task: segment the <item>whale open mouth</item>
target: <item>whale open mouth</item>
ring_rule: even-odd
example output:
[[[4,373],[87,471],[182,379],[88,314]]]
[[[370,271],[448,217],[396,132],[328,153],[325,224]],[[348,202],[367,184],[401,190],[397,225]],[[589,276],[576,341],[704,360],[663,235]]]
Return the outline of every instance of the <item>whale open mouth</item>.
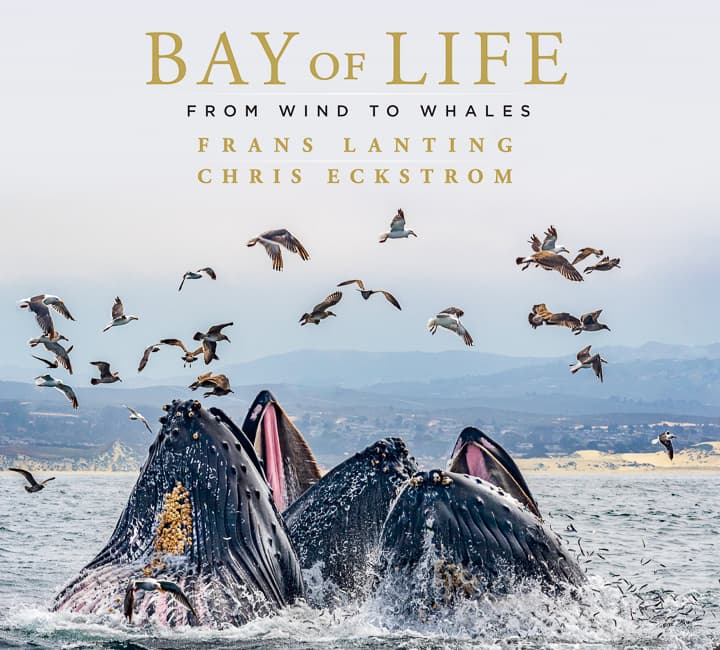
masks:
[[[313,454],[304,438],[269,391],[263,390],[258,395],[249,410],[242,427],[244,433],[252,443],[258,457],[262,460],[267,480],[272,489],[273,498],[276,506],[281,512],[288,508],[299,496],[320,479],[321,472]]]
[[[494,485],[504,490],[523,504],[537,516],[541,518],[538,506],[518,467],[509,455],[501,446],[475,427],[467,427],[462,431],[457,440],[448,467],[449,471],[477,477]]]

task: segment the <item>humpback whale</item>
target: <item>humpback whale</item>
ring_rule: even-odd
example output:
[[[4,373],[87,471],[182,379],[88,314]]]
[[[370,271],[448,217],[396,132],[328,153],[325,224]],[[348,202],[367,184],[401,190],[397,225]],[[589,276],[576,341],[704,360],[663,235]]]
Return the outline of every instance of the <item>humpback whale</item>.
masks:
[[[263,461],[267,478],[273,491],[273,497],[278,510],[283,511],[321,477],[320,469],[308,444],[269,390],[261,390],[251,405],[241,428],[244,433],[253,445],[258,457]]]
[[[172,584],[193,607],[182,606],[163,593],[139,591],[134,601],[135,621],[175,625],[241,625],[256,617],[270,614],[304,596],[304,587],[297,557],[252,444],[220,409],[205,410],[198,401],[176,401],[166,407],[167,413],[161,419],[162,427],[149,449],[149,454],[110,540],[95,558],[57,595],[53,609],[88,614],[120,612],[128,585],[152,582]]]
[[[378,569],[384,596],[400,596],[396,601],[406,613],[415,610],[426,613],[429,607],[452,604],[458,598],[505,593],[525,582],[540,584],[545,589],[561,590],[565,586],[579,585],[586,579],[575,559],[563,548],[560,538],[543,523],[538,506],[516,464],[500,445],[473,426],[462,431],[455,445],[449,465],[450,471],[434,470],[417,473],[404,483],[383,525],[380,546]]]
[[[124,616],[135,624],[198,625],[221,626],[240,625],[306,597],[303,575],[323,577],[322,589],[310,590],[313,604],[325,606],[375,593],[395,597],[401,611],[453,603],[457,598],[502,593],[520,581],[531,579],[552,590],[583,582],[583,572],[542,520],[539,508],[517,466],[500,445],[472,426],[461,431],[447,471],[420,472],[400,437],[379,440],[322,476],[307,443],[268,390],[260,392],[240,429],[219,408],[204,409],[198,401],[173,401],[160,421],[162,425],[112,536],[100,553],[56,596],[53,609],[84,614]]]
[[[550,589],[561,589],[563,585],[578,585],[584,581],[584,575],[574,559],[562,546],[560,539],[527,508],[502,490],[478,478],[440,470],[417,473],[405,483],[383,526],[378,570],[383,586],[382,595],[398,595],[401,608],[411,611],[434,604],[455,602],[456,598],[508,593],[526,580]]]
[[[372,556],[377,550],[383,523],[400,486],[417,470],[414,460],[410,459],[407,447],[400,438],[387,438],[372,444],[334,468],[300,497],[285,511],[284,516],[302,568],[309,569],[319,563],[322,576],[347,596],[356,597],[364,595],[372,574]]]
[[[544,525],[536,502],[517,465],[499,444],[474,427],[463,429],[453,450],[449,471],[418,472],[402,439],[390,438],[377,442],[340,464],[294,502],[283,514],[303,570],[319,566],[322,577],[340,590],[326,589],[315,600],[324,606],[337,595],[355,598],[367,596],[372,588],[392,597],[397,594],[403,607],[418,603],[449,602],[459,595],[469,596],[503,592],[524,579],[533,579],[548,587],[579,584],[585,578],[574,559],[564,550],[558,537]]]

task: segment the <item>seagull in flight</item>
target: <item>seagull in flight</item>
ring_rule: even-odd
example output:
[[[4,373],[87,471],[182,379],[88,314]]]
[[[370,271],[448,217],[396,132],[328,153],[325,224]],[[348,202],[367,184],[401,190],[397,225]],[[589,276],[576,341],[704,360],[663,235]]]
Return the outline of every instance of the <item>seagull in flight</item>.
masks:
[[[112,383],[122,381],[118,372],[112,372],[110,369],[110,363],[103,361],[94,361],[89,364],[96,366],[100,374],[100,378],[96,377],[91,378],[91,385],[97,385],[103,383]]]
[[[358,290],[363,298],[363,299],[367,300],[374,294],[382,294],[388,302],[401,311],[401,307],[396,298],[390,293],[384,290],[370,290],[366,289],[363,282],[359,279],[343,281],[337,285],[339,287],[346,286],[354,283],[358,285]]]
[[[134,579],[130,580],[126,590],[123,609],[124,615],[131,624],[134,608],[135,592],[139,589],[146,591],[155,591],[168,593],[173,599],[192,613],[197,618],[195,610],[180,586],[174,582],[166,580],[159,580],[147,577],[148,578]]]
[[[281,249],[281,245],[291,252],[299,254],[302,260],[307,261],[310,257],[309,253],[298,239],[285,229],[277,229],[264,232],[248,241],[246,246],[251,247],[259,243],[264,247],[272,262],[272,269],[278,271],[283,271],[283,259]]]
[[[210,267],[205,267],[194,271],[188,271],[184,274],[180,285],[178,291],[182,290],[185,280],[191,280],[203,278],[203,274],[206,274],[211,280],[216,280],[216,274],[214,270]]]
[[[7,468],[10,470],[22,474],[28,482],[30,484],[23,486],[28,493],[35,493],[45,488],[46,484],[50,481],[55,480],[55,477],[51,477],[41,482],[37,482],[33,475],[28,470],[17,468]]]
[[[379,242],[382,243],[389,239],[407,238],[410,236],[417,237],[417,235],[414,231],[405,228],[406,223],[404,213],[402,209],[398,209],[397,213],[393,218],[390,225],[390,232],[382,233],[379,238]]]
[[[591,345],[589,345],[577,353],[577,363],[569,365],[572,367],[570,369],[573,374],[577,373],[580,369],[587,368],[592,368],[596,376],[603,382],[603,371],[602,364],[608,362],[603,359],[599,353],[592,355],[590,353]]]
[[[221,341],[230,341],[229,337],[222,333],[222,329],[234,325],[233,321],[211,326],[206,333],[200,332],[196,332],[192,339],[196,341],[201,341],[204,361],[207,366],[213,359],[218,359],[216,352],[217,343]],[[187,349],[186,354],[187,357]]]
[[[662,444],[665,448],[667,453],[670,460],[672,460],[674,456],[674,451],[672,441],[676,436],[669,431],[665,431],[656,438],[651,441],[652,444]]]
[[[112,320],[103,330],[103,332],[107,331],[112,327],[125,325],[134,320],[139,320],[139,317],[132,315],[126,316],[124,312],[124,307],[120,298],[117,296],[113,305],[111,314],[112,316]]]
[[[55,378],[48,374],[35,377],[35,385],[41,387],[48,387],[57,389],[64,394],[71,403],[72,407],[76,410],[78,407],[78,401],[75,393],[71,387],[63,383],[62,380]]]
[[[329,308],[337,304],[342,298],[342,292],[336,291],[329,295],[320,303],[314,306],[310,313],[304,313],[299,320],[300,325],[303,326],[307,324],[319,324],[320,321],[330,316],[337,316]]]
[[[427,326],[433,336],[439,326],[455,333],[463,339],[464,343],[468,346],[473,346],[473,340],[471,336],[459,320],[464,315],[464,311],[456,307],[450,307],[443,310],[428,321]]]
[[[143,423],[149,433],[153,433],[151,428],[146,418],[140,413],[131,407],[125,405],[122,406],[127,409],[130,413],[128,419],[130,420],[139,421]]]
[[[69,320],[75,320],[67,308],[65,304],[58,296],[43,294],[24,299],[18,302],[19,307],[26,309],[34,313],[37,322],[44,334],[53,340],[57,339],[53,321],[49,308],[51,307],[57,312]]]

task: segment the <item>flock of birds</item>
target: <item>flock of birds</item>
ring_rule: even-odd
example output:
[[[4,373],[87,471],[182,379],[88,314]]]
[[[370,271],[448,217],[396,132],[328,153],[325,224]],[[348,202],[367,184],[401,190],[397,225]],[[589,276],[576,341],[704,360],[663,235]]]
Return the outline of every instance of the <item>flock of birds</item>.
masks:
[[[597,258],[602,258],[597,263],[586,266],[583,272],[588,275],[594,271],[609,271],[615,268],[620,268],[620,258],[602,257],[605,251],[592,247],[585,247],[579,250],[572,262],[561,253],[571,253],[567,248],[557,246],[558,232],[552,224],[545,232],[543,241],[533,233],[529,241],[533,252],[529,256],[516,258],[516,264],[522,266],[522,270],[526,270],[530,265],[549,271],[556,271],[570,281],[583,281],[585,277],[577,270],[576,265],[593,255]],[[567,327],[576,335],[586,332],[610,331],[609,326],[599,321],[602,309],[582,314],[579,318],[567,312],[550,312],[544,303],[533,305],[532,311],[528,315],[528,322],[534,330],[544,325],[551,326]],[[597,378],[603,381],[603,364],[608,363],[599,353],[591,354],[592,345],[588,345],[577,353],[576,362],[569,364],[571,373],[575,374],[582,369],[592,369]]]
[[[571,253],[567,248],[557,246],[558,232],[552,224],[544,234],[543,241],[533,233],[529,241],[532,251],[528,256],[515,258],[524,271],[531,266],[557,272],[570,281],[583,281],[584,277],[575,266],[593,255],[600,260],[583,268],[583,274],[620,268],[620,259],[605,255],[603,250],[592,247],[581,248],[571,262],[563,253]],[[69,320],[75,320],[60,296],[41,294],[19,301],[18,306],[33,313],[42,333],[28,342],[32,348],[42,344],[53,359],[31,355],[49,369],[64,368],[69,374],[73,373],[70,356],[73,346],[62,346],[68,339],[56,330],[51,310]],[[210,326],[206,332],[196,332],[191,339],[196,343],[190,350],[180,338],[164,338],[146,347],[138,364],[138,372],[142,372],[153,354],[165,347],[179,347],[184,367],[192,366],[201,356],[206,366],[219,358],[216,353],[218,343],[231,341],[222,330],[232,326],[233,321]],[[550,312],[543,302],[534,306],[527,318],[533,330],[543,326],[568,327],[575,335],[611,329],[600,321],[601,309],[577,317],[567,312]],[[273,270],[283,271],[283,249],[298,255],[304,262],[311,258],[301,241],[286,229],[276,229],[264,232],[248,241],[247,246],[262,245],[271,261]],[[473,338],[460,320],[465,314],[461,308],[451,306],[441,311],[428,321],[427,328],[433,336],[440,327],[454,333],[468,346],[473,346]],[[190,390],[205,389],[204,396],[222,396],[233,393],[228,376],[209,371],[199,375],[189,386]],[[325,319],[336,314],[330,310],[342,300],[343,292],[336,290],[299,318],[300,325],[319,324]],[[603,365],[608,362],[598,353],[592,354],[590,344],[577,353],[575,362],[569,365],[573,375],[582,369],[592,369],[596,376],[603,382]],[[382,289],[367,289],[361,278],[339,282],[337,288],[354,285],[365,301],[378,294],[399,311],[403,308],[389,291]],[[399,208],[391,222],[389,231],[380,235],[379,242],[418,236],[415,232],[407,228],[403,210]],[[49,373],[35,377],[36,386],[54,388],[65,394],[73,408],[78,408],[78,399],[72,387]],[[104,327],[103,332],[139,320],[138,316],[126,314],[121,298],[116,297],[111,310],[111,321]],[[92,361],[100,376],[91,378],[91,385],[110,384],[123,381],[117,371],[112,371],[109,361]],[[217,274],[210,266],[184,273],[178,291],[182,290],[186,281],[207,278],[217,280]],[[38,484],[27,470],[12,468],[24,475],[30,484],[26,489],[30,492],[40,491],[50,479]],[[665,432],[651,442],[664,445],[672,460],[673,453],[671,432]],[[128,419],[141,422],[152,433],[148,420],[133,408],[124,405],[130,414]]]
[[[18,301],[18,306],[33,313],[41,331],[41,336],[30,339],[29,344],[32,348],[42,345],[52,358],[31,355],[49,370],[63,368],[72,376],[73,370],[70,354],[74,346],[64,347],[67,338],[56,330],[52,311],[69,320],[75,320],[64,301],[56,295],[41,294]],[[167,347],[179,347],[184,368],[191,366],[201,357],[206,366],[219,358],[216,352],[219,343],[231,340],[222,330],[232,326],[233,321],[210,326],[206,332],[196,332],[191,339],[195,343],[189,346],[179,338],[163,338],[145,348],[139,362],[138,372],[142,372],[149,362],[153,354]],[[306,262],[311,256],[299,239],[286,229],[276,229],[264,232],[248,241],[247,246],[262,245],[271,261],[273,270],[282,271],[284,267],[283,249],[297,255]],[[205,389],[205,396],[223,396],[233,392],[226,374],[201,373],[189,386],[190,390]],[[301,325],[318,324],[327,317],[337,315],[329,309],[342,299],[342,291],[335,291],[308,313],[303,314],[299,321]],[[48,373],[35,377],[35,384],[40,387],[53,388],[62,392],[74,408],[79,408],[78,399],[73,387]],[[110,322],[103,328],[103,332],[140,320],[138,316],[127,313],[119,295],[112,305]],[[363,299],[367,300],[379,293],[396,309],[401,310],[401,305],[391,293],[383,289],[368,289],[360,278],[339,283],[338,288],[355,284]],[[113,370],[109,361],[100,360],[89,362],[97,368],[98,376],[91,379],[92,386],[122,382],[119,372]],[[411,230],[405,228],[404,212],[400,209],[392,220],[389,231],[381,235],[380,241],[418,236]],[[204,279],[217,280],[217,274],[211,266],[183,273],[178,291],[182,291],[186,281]],[[128,406],[131,420],[140,420],[150,429],[144,417]],[[453,330],[453,323],[440,324]],[[459,316],[462,310],[448,310]]]

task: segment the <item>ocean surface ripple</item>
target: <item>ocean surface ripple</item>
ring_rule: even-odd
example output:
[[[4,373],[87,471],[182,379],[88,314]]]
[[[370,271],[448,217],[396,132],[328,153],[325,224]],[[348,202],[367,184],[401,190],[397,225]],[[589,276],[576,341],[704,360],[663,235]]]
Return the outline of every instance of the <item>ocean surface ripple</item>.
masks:
[[[136,477],[128,474],[87,475],[61,474],[40,494],[26,494],[20,477],[0,473],[0,648],[43,648],[193,649],[238,648],[263,650],[293,648],[348,649],[583,648],[714,648],[720,645],[720,535],[720,474],[662,474],[608,475],[528,476],[530,485],[548,521],[587,570],[589,581],[579,594],[554,597],[531,587],[511,596],[475,600],[423,621],[400,620],[389,604],[376,597],[364,603],[319,610],[301,603],[274,617],[258,620],[240,628],[224,629],[138,627],[127,625],[118,611],[96,619],[47,611],[53,597],[99,550],[110,536]]]

